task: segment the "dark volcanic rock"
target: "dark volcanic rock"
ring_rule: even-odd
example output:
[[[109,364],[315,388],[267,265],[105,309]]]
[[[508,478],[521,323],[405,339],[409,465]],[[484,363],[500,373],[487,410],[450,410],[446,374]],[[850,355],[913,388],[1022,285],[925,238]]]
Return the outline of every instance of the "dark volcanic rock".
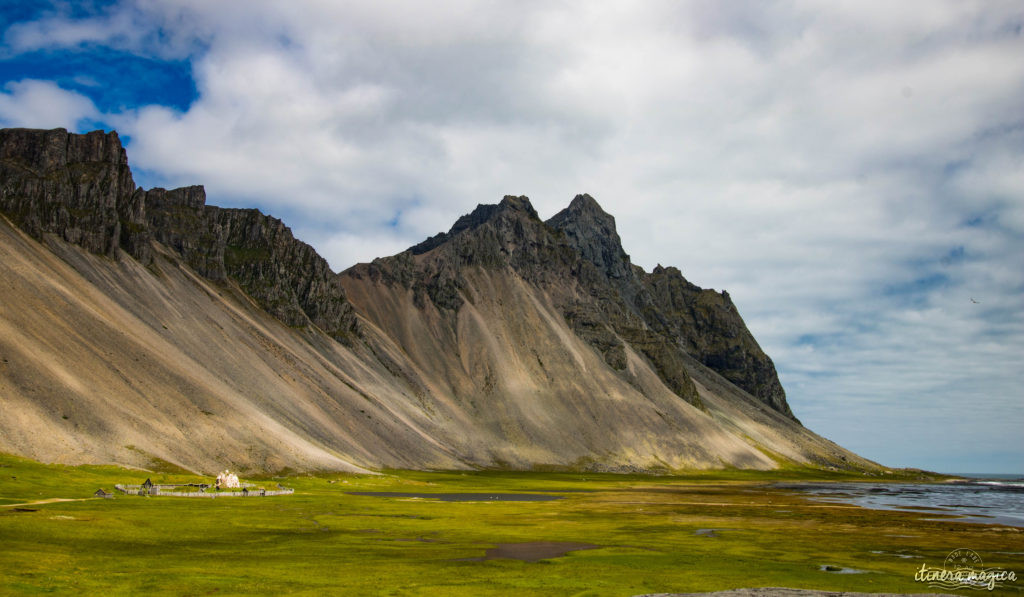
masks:
[[[778,378],[773,362],[762,350],[746,326],[727,292],[702,289],[688,282],[677,268],[659,266],[641,279],[654,301],[646,310],[646,318],[655,326],[684,343],[690,353],[703,363],[777,411],[795,419]]]
[[[6,129],[0,132],[0,210],[32,236],[41,239],[44,233],[52,233],[93,253],[112,254],[120,246],[122,234],[122,217],[132,218],[140,214],[130,208],[136,190],[123,148],[116,133],[93,132],[86,135],[73,135],[64,130]],[[141,224],[138,220],[128,220],[133,225]]]
[[[507,196],[497,205],[478,205],[474,211],[459,218],[448,232],[439,234],[395,256],[376,259],[369,264],[360,264],[345,272],[355,277],[365,276],[413,289],[420,304],[429,299],[441,310],[456,311],[464,302],[459,291],[464,286],[460,270],[464,267],[478,266],[488,268],[512,267],[529,280],[539,282],[556,270],[567,270],[570,261],[578,260],[572,248],[560,241],[559,236],[541,222],[536,212],[526,197]],[[414,256],[431,253],[427,259],[415,260]]]
[[[0,129],[0,211],[36,239],[50,232],[91,252],[113,256],[119,247],[144,264],[152,262],[152,241],[158,241],[179,254],[194,271],[216,282],[234,280],[246,293],[271,314],[290,326],[316,325],[335,338],[347,341],[354,324],[354,316],[334,273],[312,247],[295,239],[287,225],[254,209],[226,209],[206,205],[205,191],[200,185],[175,189],[136,189],[118,133],[95,131],[84,135],[70,134],[65,130]]]
[[[689,283],[675,267],[657,267],[650,274],[631,264],[615,229],[615,221],[589,195],[581,195],[546,223],[563,231],[566,239],[586,259],[603,271],[631,311],[641,317],[644,325],[638,329],[617,331],[656,364],[665,379],[682,366],[673,350],[682,349],[741,388],[751,393],[773,409],[794,419],[771,360],[756,342],[727,294],[702,289]]]
[[[312,322],[337,340],[347,340],[354,323],[353,315],[335,274],[331,271],[327,263],[312,247],[294,238],[291,231],[281,220],[267,216],[254,209],[249,210],[208,208],[208,212],[225,235],[224,260],[226,273],[237,282],[268,311],[289,325],[302,326]]]
[[[584,259],[591,262],[610,277],[616,279],[629,277],[631,273],[629,257],[622,248],[613,217],[602,210],[596,201],[587,193],[575,197],[567,208],[547,221],[548,225],[564,232],[571,245],[575,247]]]
[[[588,195],[580,195],[566,208],[547,221],[549,225],[565,232],[565,239],[587,260],[604,272],[630,310],[642,319],[644,325],[629,331],[617,329],[621,335],[653,361],[665,378],[682,366],[675,363],[674,350],[680,348],[733,383],[752,394],[776,411],[794,419],[772,362],[754,339],[726,292],[705,290],[687,282],[678,268],[657,266],[650,274],[631,264],[615,229],[615,221]]]
[[[226,239],[223,232],[212,218],[207,218],[207,211],[205,191],[200,185],[169,190],[155,188],[144,192],[142,199],[148,228],[154,239],[181,255],[187,264],[200,274],[212,280],[223,281],[227,277],[224,261]]]
[[[663,378],[670,385],[675,372],[683,368],[675,350],[683,350],[775,410],[794,419],[771,359],[760,349],[727,294],[703,289],[687,281],[678,269],[658,267],[650,274],[631,264],[616,231],[614,218],[603,211],[590,195],[578,195],[568,207],[547,221],[548,225],[564,232],[566,238],[582,257],[604,273],[629,311],[643,321],[642,325],[627,325],[629,318],[621,315],[611,319],[617,332],[656,364]],[[603,337],[598,343],[608,343]]]
[[[345,340],[353,329],[351,307],[328,264],[312,247],[294,238],[290,229],[279,220],[252,209],[228,209],[205,205],[205,191],[200,185],[171,190],[153,189],[145,192],[147,219],[155,240],[178,252],[194,270],[213,281],[232,279],[267,311],[288,325],[301,326],[313,323],[335,338]]]

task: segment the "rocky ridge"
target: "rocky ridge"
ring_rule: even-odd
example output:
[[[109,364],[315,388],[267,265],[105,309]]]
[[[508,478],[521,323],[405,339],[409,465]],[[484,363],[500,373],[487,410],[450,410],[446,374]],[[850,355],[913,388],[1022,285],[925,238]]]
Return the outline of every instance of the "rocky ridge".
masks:
[[[314,324],[339,341],[349,342],[355,324],[351,308],[327,263],[312,247],[294,238],[290,229],[278,219],[263,214],[255,209],[231,209],[206,205],[205,190],[200,185],[171,190],[153,189],[141,193],[149,232],[154,240],[178,252],[191,267],[211,281],[235,280],[246,293],[271,314],[288,325],[298,327]]]
[[[289,326],[316,325],[338,340],[348,341],[354,324],[351,308],[326,261],[312,247],[294,238],[289,228],[279,220],[252,209],[230,209],[206,205],[205,190],[200,185],[168,190],[157,188],[146,190],[136,187],[117,133],[96,131],[83,135],[70,134],[65,130],[6,129],[0,132],[0,210],[31,235],[41,239],[48,232],[95,254],[113,256],[119,247],[145,265],[152,261],[151,241],[159,242],[179,253],[190,267],[212,281],[233,280],[262,307]]]
[[[116,133],[105,134],[98,130],[85,135],[70,135],[63,129],[48,131],[25,129],[8,129],[0,132],[0,209],[19,226],[38,239],[45,233],[52,233],[93,253],[111,255],[121,244],[123,222],[129,237],[135,227],[144,225],[139,213],[135,186],[124,150]]]

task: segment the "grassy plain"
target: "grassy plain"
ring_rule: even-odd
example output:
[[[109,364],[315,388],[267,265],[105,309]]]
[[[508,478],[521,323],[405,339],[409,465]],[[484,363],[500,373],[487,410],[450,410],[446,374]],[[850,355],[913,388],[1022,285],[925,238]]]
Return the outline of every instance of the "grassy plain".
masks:
[[[378,476],[326,474],[264,479],[269,486],[280,482],[296,489],[295,495],[269,498],[210,499],[118,497],[111,499],[91,499],[97,487],[113,491],[113,483],[139,483],[149,476],[157,483],[196,482],[200,477],[171,469],[153,474],[113,467],[45,465],[0,454],[0,592],[12,594],[120,594],[493,595],[628,595],[771,586],[874,592],[928,592],[912,578],[923,562],[938,567],[953,548],[968,547],[982,555],[986,564],[1024,572],[1024,532],[1006,527],[931,520],[917,514],[817,503],[770,484],[795,480],[850,480],[841,474],[798,469],[769,473],[729,471],[667,477],[567,473],[453,472],[390,471]],[[561,492],[565,499],[545,502],[439,502],[435,500],[347,495],[347,491],[462,492]],[[534,541],[585,542],[600,547],[536,562],[502,559],[474,561],[496,544]],[[821,570],[826,565],[863,570],[858,574],[840,574]],[[1008,594],[1024,594],[1018,581]]]

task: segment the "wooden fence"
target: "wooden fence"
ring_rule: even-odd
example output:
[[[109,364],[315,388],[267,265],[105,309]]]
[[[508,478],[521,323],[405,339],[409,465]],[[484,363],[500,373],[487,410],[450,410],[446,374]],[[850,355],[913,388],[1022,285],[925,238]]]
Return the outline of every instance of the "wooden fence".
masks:
[[[187,487],[191,485],[154,485],[148,488],[142,485],[127,485],[119,484],[114,486],[116,490],[123,494],[144,496],[161,497],[219,498],[234,497],[268,497],[294,494],[294,489],[282,487],[276,490],[270,490],[253,487],[243,487],[243,491],[214,491],[182,492],[172,490],[181,487]]]

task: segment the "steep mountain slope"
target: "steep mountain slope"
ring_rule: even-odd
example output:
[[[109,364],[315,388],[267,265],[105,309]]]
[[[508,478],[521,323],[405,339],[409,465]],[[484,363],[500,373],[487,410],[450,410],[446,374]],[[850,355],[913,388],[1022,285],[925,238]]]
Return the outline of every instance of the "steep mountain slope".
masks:
[[[586,195],[544,224],[525,198],[510,197],[461,218],[450,230],[397,255],[334,274],[312,248],[295,239],[284,223],[255,211],[207,207],[202,188],[136,189],[117,134],[12,129],[0,132],[0,450],[48,461],[126,463],[145,467],[153,457],[207,472],[229,466],[243,470],[384,468],[551,467],[597,470],[657,470],[730,466],[771,469],[778,459],[848,468],[875,466],[802,428],[791,415],[769,359],[760,351],[725,294],[698,289],[669,267],[649,274],[629,263],[607,214]]]
[[[502,431],[488,441],[493,451],[517,436],[525,436],[534,450],[544,450],[546,462],[580,464],[601,455],[597,462],[627,462],[642,468],[677,468],[714,466],[773,467],[759,446],[797,462],[839,463],[861,461],[798,425],[784,400],[764,378],[767,370],[781,393],[771,361],[759,350],[727,296],[691,286],[678,274],[660,269],[650,275],[628,262],[611,220],[590,197],[582,196],[546,224],[540,220],[526,197],[506,197],[497,205],[482,205],[456,222],[452,229],[395,256],[352,267],[341,274],[346,296],[363,316],[401,347],[424,377],[433,378],[430,392]],[[716,365],[756,390],[769,388],[764,397],[752,396],[713,369]],[[515,441],[499,457],[519,467],[523,462],[505,454],[518,454]],[[691,331],[679,312],[699,322]],[[721,325],[722,335],[712,334],[713,325]]]

